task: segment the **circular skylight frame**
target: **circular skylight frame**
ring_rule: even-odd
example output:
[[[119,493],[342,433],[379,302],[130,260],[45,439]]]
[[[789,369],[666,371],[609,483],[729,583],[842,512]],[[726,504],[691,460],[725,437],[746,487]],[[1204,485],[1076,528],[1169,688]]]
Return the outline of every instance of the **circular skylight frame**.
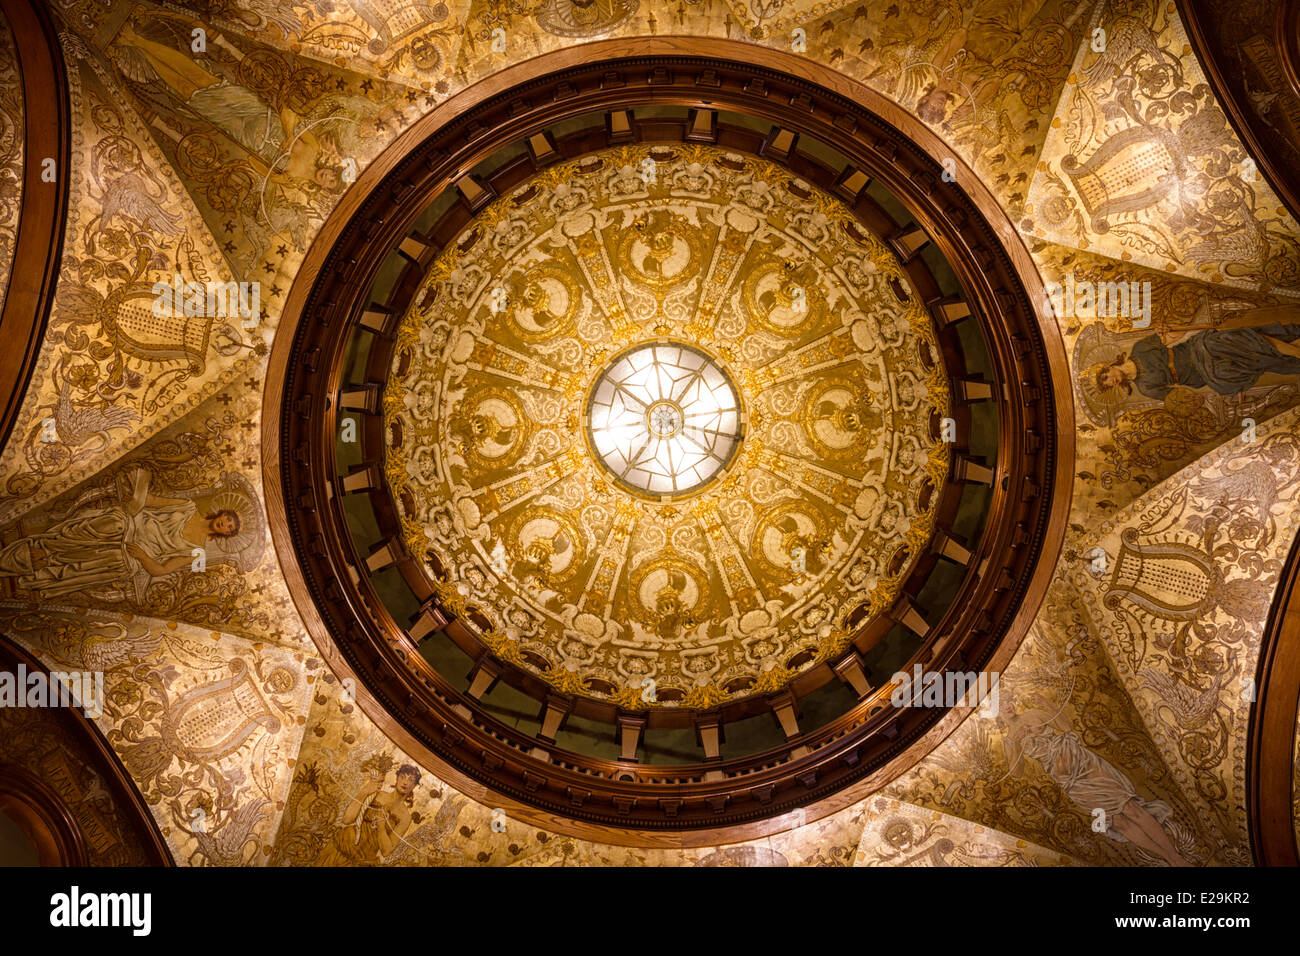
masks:
[[[653,340],[637,344],[621,352],[595,377],[586,401],[585,436],[591,454],[608,478],[623,489],[643,499],[663,501],[678,500],[700,493],[727,471],[743,441],[746,421],[740,392],[730,374],[715,357],[694,346],[676,340]]]
[[[556,72],[533,63],[486,102],[456,103],[448,123],[390,163],[372,165],[390,172],[363,190],[338,242],[318,244],[290,294],[268,372],[263,441],[281,452],[264,458],[263,481],[284,491],[268,497],[271,525],[296,602],[320,613],[304,615],[313,639],[333,666],[372,689],[388,724],[413,735],[415,756],[451,781],[515,799],[518,815],[563,833],[638,847],[665,830],[726,844],[779,830],[784,812],[819,799],[818,808],[839,809],[877,774],[894,775],[912,765],[926,729],[946,733],[940,709],[902,709],[883,728],[870,701],[862,701],[853,718],[803,732],[774,757],[767,752],[696,765],[647,768],[574,752],[494,718],[414,651],[407,658],[416,675],[395,666],[389,648],[423,640],[386,610],[366,575],[365,547],[349,544],[336,484],[345,473],[361,474],[350,461],[331,472],[337,441],[334,386],[352,379],[344,370],[357,340],[338,332],[354,330],[390,358],[396,343],[358,320],[374,298],[366,281],[329,264],[380,262],[406,224],[399,213],[403,205],[414,210],[500,141],[515,143],[533,112],[556,124],[559,105],[627,108],[637,89],[662,100],[665,74],[682,91],[707,87],[689,106],[733,108],[845,147],[857,167],[900,189],[906,206],[929,212],[941,247],[952,251],[979,330],[988,336],[998,410],[1010,413],[996,457],[990,526],[999,537],[972,550],[975,565],[1004,568],[1001,575],[974,575],[954,608],[930,634],[960,634],[961,641],[940,642],[934,667],[953,656],[968,668],[992,647],[1002,665],[1024,636],[1030,620],[1022,605],[1041,601],[1052,566],[1039,558],[1058,549],[1067,517],[1073,407],[1057,375],[1069,372],[1062,345],[1039,334],[1033,295],[1042,283],[1024,257],[1008,256],[997,236],[1013,235],[987,191],[974,179],[974,200],[953,185],[934,192],[942,143],[915,118],[899,113],[900,131],[878,117],[890,105],[865,86],[850,99],[827,92],[839,77],[767,48],[719,45],[716,56],[644,53],[634,58],[598,59],[618,51],[614,40],[584,44],[575,66],[571,48],[555,52]],[[726,723],[762,713],[770,694],[712,706],[642,710],[648,732],[702,716]],[[399,504],[385,485],[370,487],[382,533],[400,544]],[[415,558],[396,565],[419,594],[448,570]],[[504,668],[503,679],[539,699],[552,692],[511,663],[494,661]],[[580,694],[572,698],[573,714],[609,724],[610,712]],[[414,628],[421,635],[445,613],[432,599]],[[604,81],[614,68],[627,83],[610,93]],[[707,770],[717,770],[736,785],[703,782]],[[747,137],[749,127],[722,128],[721,136]],[[362,443],[391,437],[365,428]],[[674,800],[658,799],[665,783],[672,785]],[[810,762],[817,763],[816,785],[810,791]],[[456,616],[451,621],[442,634],[458,635]],[[813,184],[833,190],[833,174]],[[760,156],[758,138],[745,152]],[[896,148],[881,155],[881,141]]]

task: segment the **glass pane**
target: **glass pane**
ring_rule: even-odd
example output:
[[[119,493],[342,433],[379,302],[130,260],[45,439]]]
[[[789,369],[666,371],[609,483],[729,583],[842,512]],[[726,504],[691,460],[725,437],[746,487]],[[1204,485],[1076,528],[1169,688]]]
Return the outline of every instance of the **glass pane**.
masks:
[[[707,356],[691,347],[651,342],[621,356],[597,381],[588,410],[592,446],[607,469],[622,483],[637,490],[657,495],[683,495],[707,483],[728,463],[737,446],[740,427],[740,409],[736,390],[726,373]]]

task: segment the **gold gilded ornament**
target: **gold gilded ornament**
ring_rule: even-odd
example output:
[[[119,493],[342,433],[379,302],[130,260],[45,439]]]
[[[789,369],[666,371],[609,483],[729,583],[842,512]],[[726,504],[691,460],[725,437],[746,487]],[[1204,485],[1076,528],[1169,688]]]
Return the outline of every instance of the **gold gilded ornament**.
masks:
[[[489,468],[504,468],[516,461],[522,453],[531,430],[526,413],[520,400],[506,389],[493,386],[483,386],[469,393],[456,407],[450,419],[450,430],[463,454],[477,465]]]
[[[635,710],[663,707],[704,708],[786,686],[797,674],[783,663],[810,646],[820,663],[844,652],[851,613],[855,628],[890,605],[932,533],[951,448],[928,434],[932,414],[946,415],[951,400],[942,370],[931,366],[936,338],[929,316],[914,300],[901,304],[888,282],[909,282],[886,245],[840,224],[853,221],[841,202],[759,158],[736,160],[708,145],[667,152],[635,144],[549,167],[490,205],[465,228],[481,237],[509,230],[511,243],[450,242],[437,257],[396,333],[400,346],[381,407],[388,435],[383,473],[398,500],[403,538],[412,554],[436,553],[435,592],[449,611],[491,621],[480,640],[494,655],[568,693]],[[689,432],[691,403],[681,391],[701,385],[699,370],[669,354],[655,359],[661,382],[634,415],[607,417],[665,442],[678,440],[726,459],[699,482],[651,495],[619,483],[592,443],[591,408],[601,378],[619,359],[647,346],[691,349],[725,372],[726,383],[705,382],[718,410],[730,406],[725,387],[733,390],[738,421],[726,423],[729,446]],[[552,202],[561,183],[582,187],[582,206]],[[660,166],[656,185],[630,179],[652,157]],[[799,231],[811,216],[831,225],[814,240]],[[644,679],[652,675],[671,696],[647,694]],[[619,389],[636,385],[631,372],[611,377]],[[841,268],[850,259],[861,266],[850,285]],[[680,462],[666,459],[663,474],[676,476]],[[570,645],[577,633],[586,651],[576,658]],[[627,455],[641,459],[640,444],[630,441]],[[757,222],[743,233],[726,222]],[[500,287],[499,310],[486,297]],[[681,175],[699,185],[678,190]]]

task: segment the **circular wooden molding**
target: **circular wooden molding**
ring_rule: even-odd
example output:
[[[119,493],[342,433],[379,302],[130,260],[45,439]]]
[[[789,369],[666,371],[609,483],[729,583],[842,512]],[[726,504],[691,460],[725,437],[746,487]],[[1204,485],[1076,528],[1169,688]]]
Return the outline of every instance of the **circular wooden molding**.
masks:
[[[1293,808],[1294,769],[1296,753],[1297,722],[1300,717],[1300,536],[1296,537],[1283,569],[1263,637],[1256,675],[1256,702],[1249,725],[1246,773],[1251,841],[1256,861],[1263,866],[1300,866]]]
[[[464,717],[464,703],[404,665],[412,646],[361,579],[355,587],[348,569],[358,566],[331,483],[336,409],[329,400],[343,384],[339,354],[383,256],[400,242],[423,204],[501,145],[541,130],[565,116],[653,102],[744,111],[814,137],[838,150],[900,197],[954,268],[988,343],[999,406],[999,478],[969,593],[934,628],[927,669],[1002,669],[1024,636],[1046,590],[1065,529],[1073,464],[1073,415],[1064,349],[1056,326],[1039,311],[1043,286],[1013,225],[965,164],[913,117],[850,79],[790,55],[729,41],[658,38],[591,43],[518,64],[457,95],[418,121],[366,170],[318,235],[287,298],[270,361],[263,413],[264,482],[272,533],[290,591],[317,646],[337,674],[359,677],[362,709],[396,742],[454,787],[536,825],[589,838],[638,845],[701,845],[746,839],[790,826],[781,816],[799,807],[807,820],[833,812],[893,779],[949,733],[967,712],[906,709],[883,717],[864,704],[820,730],[795,738],[785,753],[697,767],[655,768],[592,760],[538,747],[536,739],[505,740],[490,718]],[[945,158],[959,171],[954,184],[940,177]],[[723,770],[722,779],[703,780],[709,770]]]
[[[20,74],[25,123],[21,207],[7,289],[2,290],[4,307],[0,312],[0,339],[6,346],[0,353],[0,394],[5,396],[0,413],[0,448],[5,446],[16,423],[39,352],[53,301],[61,258],[70,178],[71,125],[66,72],[57,35],[44,4],[23,0],[0,0],[14,38]],[[47,183],[43,176],[47,158],[55,162],[55,180]]]
[[[88,856],[84,840],[71,810],[48,785],[25,769],[16,765],[0,763],[0,808],[25,832],[37,851],[39,866],[88,866]]]

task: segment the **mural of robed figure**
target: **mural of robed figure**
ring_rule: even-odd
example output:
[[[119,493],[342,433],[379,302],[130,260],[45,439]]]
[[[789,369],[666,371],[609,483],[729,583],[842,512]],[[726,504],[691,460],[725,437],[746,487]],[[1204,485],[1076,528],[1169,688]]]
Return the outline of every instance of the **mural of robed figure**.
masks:
[[[246,481],[228,472],[219,486],[171,498],[149,492],[150,475],[142,469],[135,473],[129,500],[107,503],[79,501],[68,515],[45,530],[0,548],[0,574],[15,576],[22,586],[48,598],[82,593],[114,600],[133,595],[139,601],[152,580],[192,568],[197,548],[204,551],[205,566],[228,563],[243,571],[255,566],[262,550],[262,523]]]
[[[1163,402],[1173,387],[1208,388],[1221,395],[1238,395],[1255,386],[1264,374],[1300,376],[1300,324],[1273,323],[1249,328],[1213,329],[1189,332],[1168,343],[1155,333],[1134,343],[1127,355],[1121,353],[1114,362],[1096,371],[1098,389],[1119,388],[1131,395],[1134,386],[1143,395]]]

